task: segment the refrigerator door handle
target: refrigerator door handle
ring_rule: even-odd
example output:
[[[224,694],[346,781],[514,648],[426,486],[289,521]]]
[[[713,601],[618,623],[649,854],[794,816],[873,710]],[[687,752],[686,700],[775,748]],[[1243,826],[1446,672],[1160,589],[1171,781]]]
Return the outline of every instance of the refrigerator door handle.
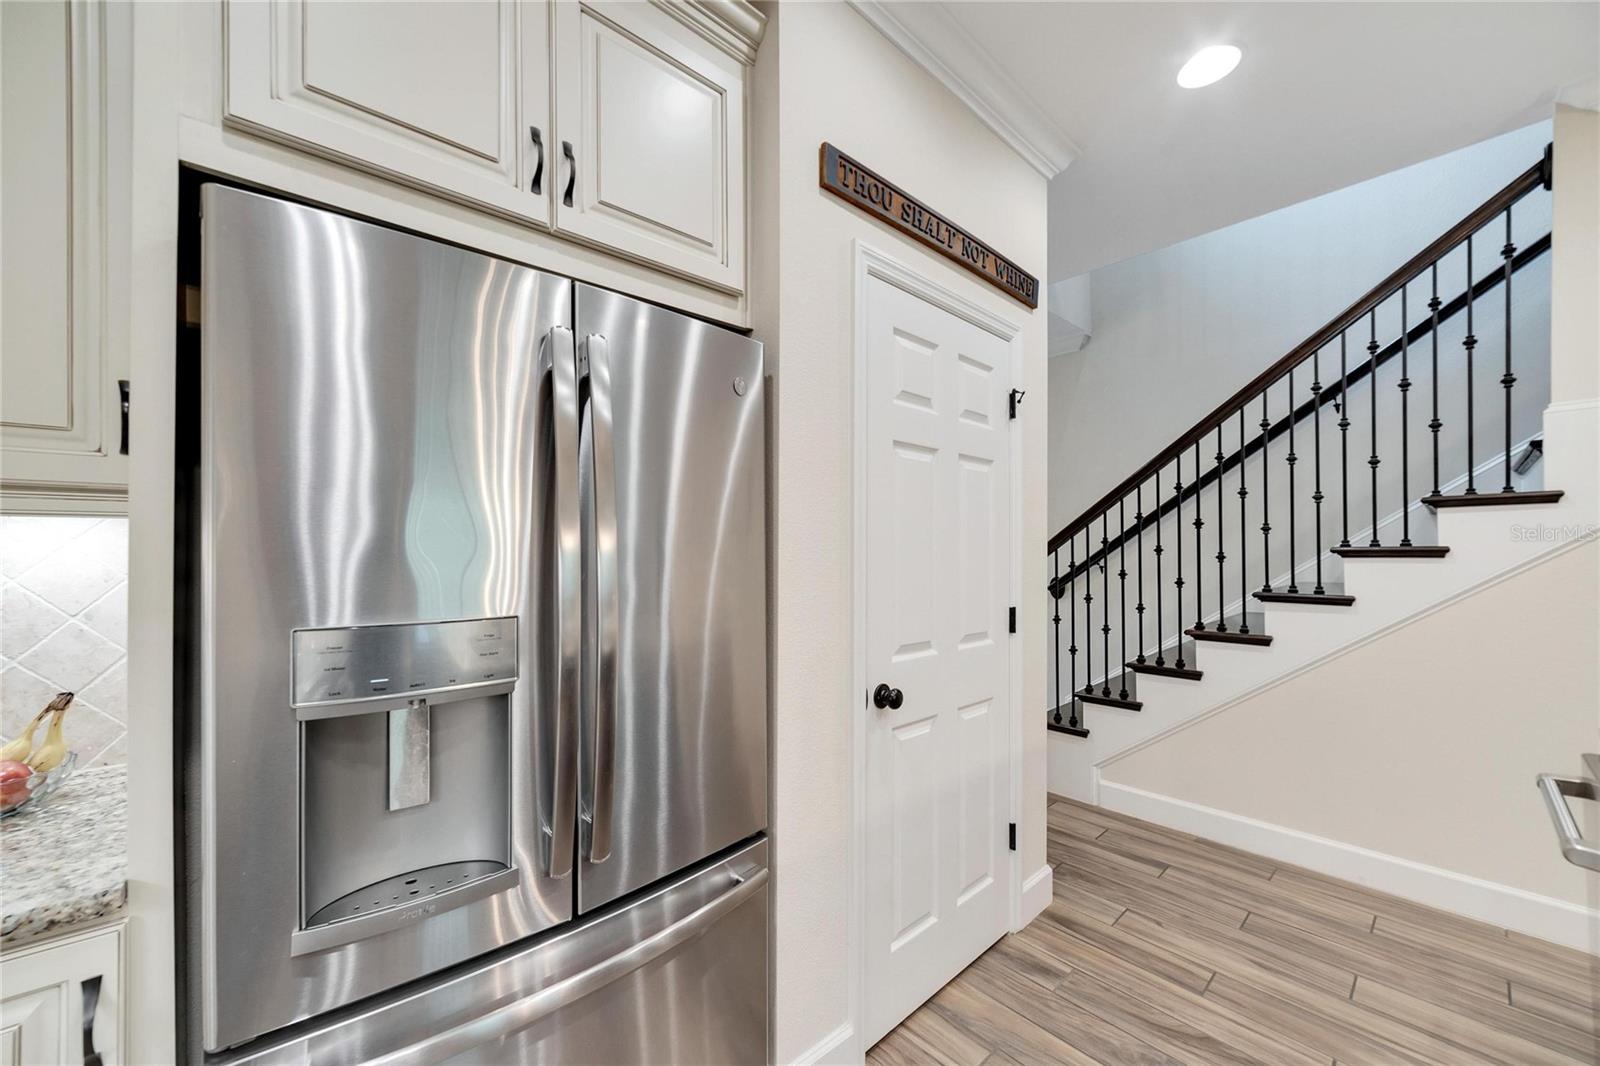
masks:
[[[562,879],[572,872],[577,813],[577,760],[581,617],[581,523],[577,485],[578,451],[578,387],[573,332],[565,327],[554,327],[549,335],[554,463],[553,478],[556,513],[557,635],[559,650],[555,679],[554,767],[551,774],[552,786],[548,876]]]
[[[763,890],[770,876],[766,867],[745,878],[732,877],[733,886],[688,915],[600,963],[529,996],[507,1004],[481,1016],[390,1053],[370,1060],[371,1066],[417,1066],[445,1061],[512,1035],[641,968],[703,934],[754,895]]]
[[[594,736],[589,863],[604,863],[611,853],[614,803],[614,772],[618,686],[619,604],[616,502],[611,381],[607,338],[599,334],[588,334],[584,342],[589,374],[589,396],[592,431],[596,577],[596,652]]]

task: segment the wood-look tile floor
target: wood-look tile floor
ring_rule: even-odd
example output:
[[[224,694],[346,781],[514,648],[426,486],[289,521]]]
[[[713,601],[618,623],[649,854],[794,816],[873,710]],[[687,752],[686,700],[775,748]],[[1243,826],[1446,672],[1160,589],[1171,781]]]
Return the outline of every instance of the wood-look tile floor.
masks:
[[[1588,955],[1094,807],[1054,798],[1049,809],[1049,860],[1054,867],[1054,903],[1026,929],[1001,940],[870,1051],[873,1066],[906,1063],[966,1066],[1042,1063],[1161,1064],[1498,1063],[1525,1066],[1600,1062],[1599,961]]]

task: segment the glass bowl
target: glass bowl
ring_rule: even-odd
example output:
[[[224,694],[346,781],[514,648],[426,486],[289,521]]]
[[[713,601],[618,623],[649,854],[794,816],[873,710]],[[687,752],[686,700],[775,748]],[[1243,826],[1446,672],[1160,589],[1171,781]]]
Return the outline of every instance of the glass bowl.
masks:
[[[0,794],[0,819],[12,817],[34,806],[57,789],[73,771],[77,762],[77,752],[69,752],[59,765],[47,772],[35,772],[26,778],[18,778],[5,784]]]

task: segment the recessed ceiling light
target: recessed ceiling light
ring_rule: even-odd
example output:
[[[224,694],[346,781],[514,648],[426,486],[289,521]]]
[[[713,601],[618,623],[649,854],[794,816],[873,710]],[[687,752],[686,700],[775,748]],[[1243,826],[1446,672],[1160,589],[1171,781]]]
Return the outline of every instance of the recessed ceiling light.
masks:
[[[1212,84],[1224,78],[1236,68],[1242,57],[1240,48],[1230,45],[1212,45],[1199,50],[1183,65],[1177,76],[1177,83],[1182,87],[1192,89]]]

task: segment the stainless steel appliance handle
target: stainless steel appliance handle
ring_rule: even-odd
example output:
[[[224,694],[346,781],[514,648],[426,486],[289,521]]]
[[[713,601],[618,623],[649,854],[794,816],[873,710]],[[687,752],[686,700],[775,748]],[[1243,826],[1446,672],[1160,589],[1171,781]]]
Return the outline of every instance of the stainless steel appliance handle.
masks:
[[[572,872],[577,813],[577,763],[581,621],[581,525],[577,481],[578,459],[578,386],[573,331],[557,326],[551,330],[548,347],[551,363],[551,376],[556,544],[558,658],[555,681],[554,765],[552,773],[551,824],[548,876],[562,879]]]
[[[591,333],[584,340],[589,369],[592,436],[595,536],[597,633],[594,714],[594,758],[593,762],[589,862],[603,863],[611,854],[614,817],[614,772],[618,691],[619,597],[617,570],[618,538],[614,468],[612,401],[608,346],[605,336]]]
[[[770,875],[765,867],[745,879],[734,873],[734,886],[691,913],[589,969],[558,982],[534,994],[495,1009],[479,1017],[388,1054],[367,1061],[374,1066],[423,1066],[441,1062],[517,1033],[554,1012],[575,1003],[708,931],[711,927],[765,887]]]
[[[1600,785],[1593,781],[1541,773],[1536,780],[1556,829],[1563,856],[1571,863],[1593,871],[1600,871],[1600,847],[1585,841],[1566,801],[1566,796],[1592,800],[1600,798]]]

